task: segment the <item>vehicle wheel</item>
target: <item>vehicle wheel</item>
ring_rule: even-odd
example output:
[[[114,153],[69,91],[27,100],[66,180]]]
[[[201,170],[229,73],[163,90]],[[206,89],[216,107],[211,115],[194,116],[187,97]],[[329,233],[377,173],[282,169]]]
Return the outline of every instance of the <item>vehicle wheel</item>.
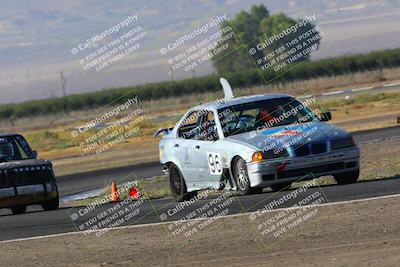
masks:
[[[274,184],[270,186],[273,191],[281,191],[285,189],[289,189],[289,187],[290,187],[292,183],[290,182],[286,182],[282,183]]]
[[[251,193],[252,191],[250,186],[250,182],[247,169],[246,162],[241,158],[239,158],[236,162],[234,166],[235,166],[234,171],[235,180],[237,185],[237,191],[238,191],[240,195],[246,195]]]
[[[43,210],[47,211],[56,210],[59,208],[59,198],[57,194],[57,197],[49,200],[45,202],[44,201],[41,205],[43,209]]]
[[[187,189],[187,187],[182,174],[177,166],[173,164],[171,164],[169,168],[169,172],[170,186],[172,194],[174,197],[176,201],[184,201],[189,200],[195,196],[197,195],[197,191],[189,192],[188,194]]]
[[[26,212],[27,206],[23,205],[19,206],[15,206],[10,208],[12,213],[12,214],[16,215],[18,214],[22,214]]]
[[[338,182],[337,183],[341,185],[354,183],[357,182],[357,181],[359,177],[359,168],[358,170],[344,173],[340,174],[334,175],[334,179]]]

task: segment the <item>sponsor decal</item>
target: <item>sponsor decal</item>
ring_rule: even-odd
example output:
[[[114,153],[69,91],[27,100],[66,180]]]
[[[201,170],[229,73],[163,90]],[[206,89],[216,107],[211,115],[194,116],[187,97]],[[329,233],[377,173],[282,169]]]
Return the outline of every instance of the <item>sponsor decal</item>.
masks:
[[[284,131],[277,132],[275,133],[269,135],[271,136],[280,136],[295,135],[302,133],[301,131],[297,130],[286,130]]]

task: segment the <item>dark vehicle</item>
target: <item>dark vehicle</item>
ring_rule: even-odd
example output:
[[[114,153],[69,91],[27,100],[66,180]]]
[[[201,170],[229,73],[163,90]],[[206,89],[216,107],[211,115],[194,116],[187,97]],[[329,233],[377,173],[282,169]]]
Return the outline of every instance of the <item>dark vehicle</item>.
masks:
[[[52,169],[52,163],[47,160],[37,160],[37,152],[32,150],[23,136],[16,134],[9,134],[5,135],[0,135],[0,208],[10,208],[13,214],[20,214],[25,212],[28,205],[40,204],[44,210],[56,210],[59,206],[59,196],[54,173]]]

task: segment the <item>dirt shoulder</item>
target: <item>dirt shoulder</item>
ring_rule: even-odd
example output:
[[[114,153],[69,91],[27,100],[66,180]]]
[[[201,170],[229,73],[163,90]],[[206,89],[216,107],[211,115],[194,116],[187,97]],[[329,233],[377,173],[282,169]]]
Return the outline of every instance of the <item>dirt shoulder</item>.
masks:
[[[243,215],[220,219],[209,225],[196,234],[187,238],[172,238],[168,230],[168,224],[136,227],[111,231],[100,237],[93,235],[86,236],[79,234],[1,244],[0,255],[5,266],[116,266],[287,266],[397,266],[400,261],[400,227],[398,220],[400,197],[388,198],[317,207],[319,216],[296,228],[294,233],[279,240],[266,240],[251,223],[248,215]],[[269,219],[280,211],[268,212]]]

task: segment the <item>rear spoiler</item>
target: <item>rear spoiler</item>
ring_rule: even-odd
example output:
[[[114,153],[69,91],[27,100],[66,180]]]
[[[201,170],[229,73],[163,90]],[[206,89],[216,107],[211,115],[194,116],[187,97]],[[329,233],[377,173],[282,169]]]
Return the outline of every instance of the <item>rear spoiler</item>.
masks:
[[[169,128],[164,128],[160,129],[154,134],[154,138],[156,138],[160,135],[165,135],[170,133],[174,128],[175,127],[171,127]]]

